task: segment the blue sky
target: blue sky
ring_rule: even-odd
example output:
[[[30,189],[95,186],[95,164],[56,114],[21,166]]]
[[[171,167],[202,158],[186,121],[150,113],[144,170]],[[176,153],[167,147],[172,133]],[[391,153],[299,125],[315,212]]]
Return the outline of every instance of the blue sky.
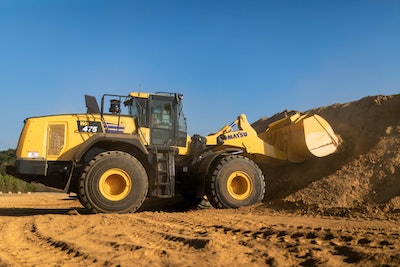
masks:
[[[307,110],[312,108],[356,100],[369,95],[386,95],[400,93],[400,1],[336,0],[329,1],[205,0],[126,1],[78,0],[0,0],[0,75],[2,127],[0,142],[0,150],[16,147],[25,117],[53,114],[86,112],[83,94],[95,95],[98,99],[105,93],[126,95],[132,91],[156,92],[161,91],[182,92],[185,96],[184,106],[190,134],[208,134],[231,122],[241,113],[246,113],[251,123],[264,116],[270,116],[285,109]]]

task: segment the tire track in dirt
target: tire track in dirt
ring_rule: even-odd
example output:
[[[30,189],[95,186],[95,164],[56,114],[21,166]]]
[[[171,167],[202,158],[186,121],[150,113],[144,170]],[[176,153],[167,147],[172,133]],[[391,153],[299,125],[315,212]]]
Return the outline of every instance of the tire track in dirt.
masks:
[[[122,266],[127,265],[133,261],[137,264],[156,264],[171,263],[175,265],[188,264],[188,260],[184,258],[187,253],[194,253],[197,259],[188,265],[195,265],[195,262],[202,259],[201,251],[207,244],[209,240],[202,238],[193,238],[190,234],[186,235],[181,232],[177,228],[159,224],[150,220],[142,219],[143,215],[139,214],[119,215],[114,214],[110,215],[98,214],[100,215],[76,216],[71,216],[70,220],[62,222],[60,217],[52,217],[50,221],[48,217],[41,217],[38,221],[38,230],[42,236],[46,236],[50,237],[54,240],[63,240],[72,247],[79,248],[80,253],[87,255],[90,259],[96,257],[97,263],[102,263],[108,266]],[[173,259],[170,259],[171,252]],[[156,258],[156,262],[151,261]],[[62,223],[63,227],[59,228]]]
[[[54,241],[48,238],[42,237],[36,230],[35,217],[9,217],[1,220],[0,251],[0,258],[5,266],[67,266],[66,263],[72,266],[88,262],[88,260],[77,252],[69,248],[67,244],[58,241]]]
[[[36,223],[36,234],[59,250],[63,251],[67,251],[76,257],[85,260],[85,266],[116,266],[111,259],[114,257],[113,253],[117,254],[126,251],[133,250],[134,246],[129,247],[126,244],[124,250],[119,250],[124,246],[119,246],[119,242],[113,241],[117,239],[115,237],[104,242],[101,238],[106,235],[107,229],[99,231],[93,229],[97,227],[96,224],[105,225],[102,220],[97,219],[102,215],[89,215],[85,216],[42,216],[37,218]],[[92,222],[93,216],[96,217],[96,222]],[[116,226],[113,225],[108,228],[112,229]],[[82,262],[78,265],[82,266]]]
[[[96,259],[105,266],[129,266],[129,262],[166,266],[195,266],[202,265],[225,266],[239,266],[245,264],[249,266],[314,266],[319,265],[330,266],[357,265],[372,266],[384,262],[395,265],[400,264],[400,256],[397,249],[400,245],[398,228],[393,223],[383,222],[373,225],[368,221],[316,218],[300,216],[260,216],[242,214],[236,211],[195,211],[183,213],[145,212],[135,214],[74,216],[69,225],[56,232],[57,218],[53,218],[54,222],[51,227],[46,226],[43,230],[57,239],[73,243],[73,247],[81,247],[80,251],[93,255],[99,254]],[[46,225],[49,219],[43,217],[40,225]],[[84,239],[76,237],[83,232],[87,233]],[[280,223],[267,222],[273,220]]]
[[[369,265],[375,260],[380,259],[397,266],[400,262],[400,255],[397,251],[397,247],[400,245],[398,239],[398,231],[379,231],[361,230],[357,231],[345,230],[335,230],[327,228],[317,227],[290,226],[284,225],[274,225],[261,228],[257,231],[238,229],[221,226],[223,225],[215,226],[217,230],[229,236],[235,236],[238,241],[238,245],[251,248],[253,255],[264,256],[266,264],[274,266],[315,266],[319,265],[328,266],[342,266],[347,263],[352,264]],[[388,251],[391,251],[391,256],[387,257]]]
[[[399,227],[395,224],[388,222],[376,222],[371,225],[370,221],[347,220],[336,218],[313,218],[302,216],[255,216],[251,214],[244,215],[236,211],[212,211],[213,217],[207,216],[208,211],[203,214],[199,211],[199,217],[187,216],[178,217],[173,213],[162,214],[162,219],[173,224],[186,227],[193,232],[200,232],[210,239],[210,245],[206,248],[212,251],[223,251],[224,258],[220,259],[220,263],[227,262],[241,263],[235,258],[239,258],[246,263],[254,263],[254,265],[281,266],[314,266],[322,264],[326,266],[342,266],[346,264],[352,264],[368,266],[379,265],[380,261],[387,262],[391,267],[400,264],[400,255],[396,250],[400,246],[399,235]],[[268,220],[289,223],[267,223]],[[154,214],[149,214],[153,219],[158,220]],[[219,213],[217,217],[215,213]]]

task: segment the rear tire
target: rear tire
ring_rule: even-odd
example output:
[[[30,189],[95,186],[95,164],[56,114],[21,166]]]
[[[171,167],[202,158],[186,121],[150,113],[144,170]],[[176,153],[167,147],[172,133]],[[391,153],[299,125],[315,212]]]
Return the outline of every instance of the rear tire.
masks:
[[[78,196],[80,201],[84,207],[95,213],[127,213],[136,211],[142,204],[146,197],[148,190],[148,177],[142,164],[134,157],[126,153],[118,151],[108,151],[99,154],[88,163],[83,171],[78,184]]]
[[[245,157],[237,155],[232,156],[226,156],[220,159],[217,163],[214,168],[210,170],[207,182],[207,197],[212,206],[216,208],[236,208],[242,206],[246,206],[261,202],[263,200],[265,192],[265,180],[261,170],[253,161]]]

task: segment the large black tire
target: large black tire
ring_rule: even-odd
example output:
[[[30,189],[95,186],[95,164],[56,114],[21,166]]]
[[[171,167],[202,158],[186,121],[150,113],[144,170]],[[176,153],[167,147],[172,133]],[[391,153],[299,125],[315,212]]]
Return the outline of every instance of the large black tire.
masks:
[[[263,200],[265,192],[265,181],[263,173],[257,165],[251,160],[245,157],[237,155],[229,155],[221,158],[211,169],[207,180],[206,192],[208,200],[214,208],[236,208],[242,206],[246,206],[261,202]]]
[[[148,177],[142,164],[134,157],[126,153],[118,151],[108,151],[99,154],[88,163],[83,171],[78,184],[78,197],[83,206],[94,213],[127,213],[136,211],[142,204],[146,197],[148,190]]]

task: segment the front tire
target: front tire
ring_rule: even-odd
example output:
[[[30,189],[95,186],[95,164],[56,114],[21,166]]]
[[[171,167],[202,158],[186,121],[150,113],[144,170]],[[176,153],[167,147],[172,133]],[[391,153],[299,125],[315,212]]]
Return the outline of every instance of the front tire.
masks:
[[[210,171],[207,184],[207,197],[214,208],[236,208],[242,206],[246,206],[261,202],[263,200],[265,192],[265,180],[261,170],[253,161],[245,157],[236,155],[222,157]]]
[[[78,196],[80,201],[84,207],[95,213],[126,213],[133,212],[139,209],[146,197],[148,190],[148,177],[142,164],[136,158],[129,154],[119,151],[108,151],[99,154],[90,161],[85,168],[79,180],[78,187]]]

